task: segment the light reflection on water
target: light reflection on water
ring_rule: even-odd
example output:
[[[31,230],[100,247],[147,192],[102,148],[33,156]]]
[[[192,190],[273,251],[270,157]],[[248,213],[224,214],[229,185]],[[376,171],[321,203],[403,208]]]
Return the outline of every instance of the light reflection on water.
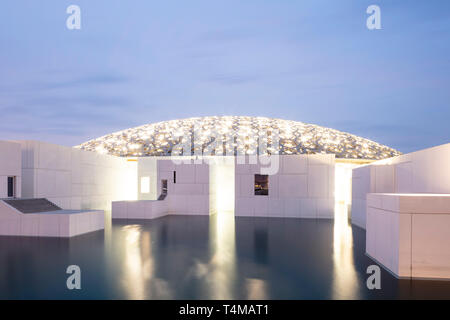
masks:
[[[450,298],[450,281],[418,281],[398,280],[382,269],[382,290],[368,290],[365,285],[367,266],[375,263],[365,255],[365,231],[347,224],[345,215],[337,214],[336,221],[329,220],[261,218],[235,218],[225,215],[209,216],[170,216],[150,221],[115,221],[102,231],[67,239],[0,237],[0,299],[249,299],[343,299]],[[66,290],[66,267],[72,264],[79,265],[82,271],[82,290]]]
[[[141,225],[134,224],[128,225],[122,227],[122,231],[125,237],[124,259],[123,274],[121,278],[121,283],[127,293],[127,299],[141,300],[144,299],[170,299],[171,295],[169,287],[166,281],[155,276],[154,264],[155,264],[152,252],[152,244],[151,233],[148,231],[144,231]]]
[[[152,252],[143,252],[141,249],[141,231],[139,225],[131,225],[122,227],[125,234],[124,267],[124,274],[122,280],[121,280],[127,291],[129,299],[144,299],[145,295],[144,289],[145,281],[144,270],[143,266],[145,258],[143,255],[150,255]]]
[[[234,299],[234,293],[233,286],[235,281],[236,267],[235,229],[235,218],[233,212],[220,212],[210,216],[209,236],[211,257],[208,266],[209,271],[207,275],[207,280],[209,295],[213,299]]]
[[[353,257],[353,238],[351,224],[349,226],[347,206],[345,203],[336,203],[335,208],[335,214],[333,234],[333,260],[334,266],[333,289],[333,299],[352,299],[357,298],[357,294],[359,289],[359,285]]]

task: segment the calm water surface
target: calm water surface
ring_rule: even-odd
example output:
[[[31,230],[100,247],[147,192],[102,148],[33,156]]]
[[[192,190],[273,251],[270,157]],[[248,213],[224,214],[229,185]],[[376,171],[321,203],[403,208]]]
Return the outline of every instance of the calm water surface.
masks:
[[[51,239],[16,237],[0,237],[0,299],[369,299],[450,298],[450,281],[420,281],[398,280],[383,270],[381,278],[382,289],[373,291],[366,289],[366,267],[374,263],[365,254],[365,231],[343,221],[296,219],[235,218],[231,215],[223,214],[215,216],[169,216],[151,221],[109,222],[105,230],[69,239]],[[80,266],[82,274],[82,289],[70,291],[66,288],[66,267],[73,264]]]

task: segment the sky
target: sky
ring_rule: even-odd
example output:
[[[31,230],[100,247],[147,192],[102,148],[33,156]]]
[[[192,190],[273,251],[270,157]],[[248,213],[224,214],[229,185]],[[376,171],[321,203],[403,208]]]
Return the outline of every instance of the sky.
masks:
[[[199,116],[226,115],[264,116],[312,123],[360,135],[405,152],[409,152],[450,142],[450,1],[356,0],[265,0],[189,1],[39,0],[1,0],[0,8],[0,140],[34,139],[70,146],[114,132],[148,123]],[[81,30],[68,30],[66,8],[73,3],[81,8]],[[374,3],[381,8],[381,30],[368,30],[366,8]]]

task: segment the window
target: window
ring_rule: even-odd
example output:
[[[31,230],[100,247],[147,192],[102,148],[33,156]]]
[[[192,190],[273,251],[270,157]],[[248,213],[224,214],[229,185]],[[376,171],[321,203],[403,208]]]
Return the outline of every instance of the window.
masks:
[[[175,185],[176,182],[176,171],[173,171],[173,181]]]
[[[8,177],[7,180],[7,197],[15,197],[15,177]]]
[[[145,194],[150,192],[150,178],[148,177],[141,177],[141,193]]]
[[[268,175],[265,175],[255,174],[254,187],[255,196],[256,195],[268,195],[269,191],[269,182]]]

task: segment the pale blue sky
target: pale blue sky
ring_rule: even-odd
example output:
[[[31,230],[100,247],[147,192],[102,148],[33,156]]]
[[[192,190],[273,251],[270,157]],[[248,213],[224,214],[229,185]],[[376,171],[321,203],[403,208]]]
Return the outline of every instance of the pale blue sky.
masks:
[[[354,0],[267,1],[263,0],[233,1],[181,1],[43,0],[39,1],[3,0],[0,7],[0,139],[36,139],[66,145],[73,145],[112,132],[147,123],[195,116],[218,115],[249,115],[274,117],[318,124],[363,136],[406,152],[450,142],[450,1]],[[371,4],[379,4],[382,15],[382,30],[370,31],[366,28],[366,8]],[[66,28],[66,7],[74,3],[81,7],[82,30],[71,31]]]

